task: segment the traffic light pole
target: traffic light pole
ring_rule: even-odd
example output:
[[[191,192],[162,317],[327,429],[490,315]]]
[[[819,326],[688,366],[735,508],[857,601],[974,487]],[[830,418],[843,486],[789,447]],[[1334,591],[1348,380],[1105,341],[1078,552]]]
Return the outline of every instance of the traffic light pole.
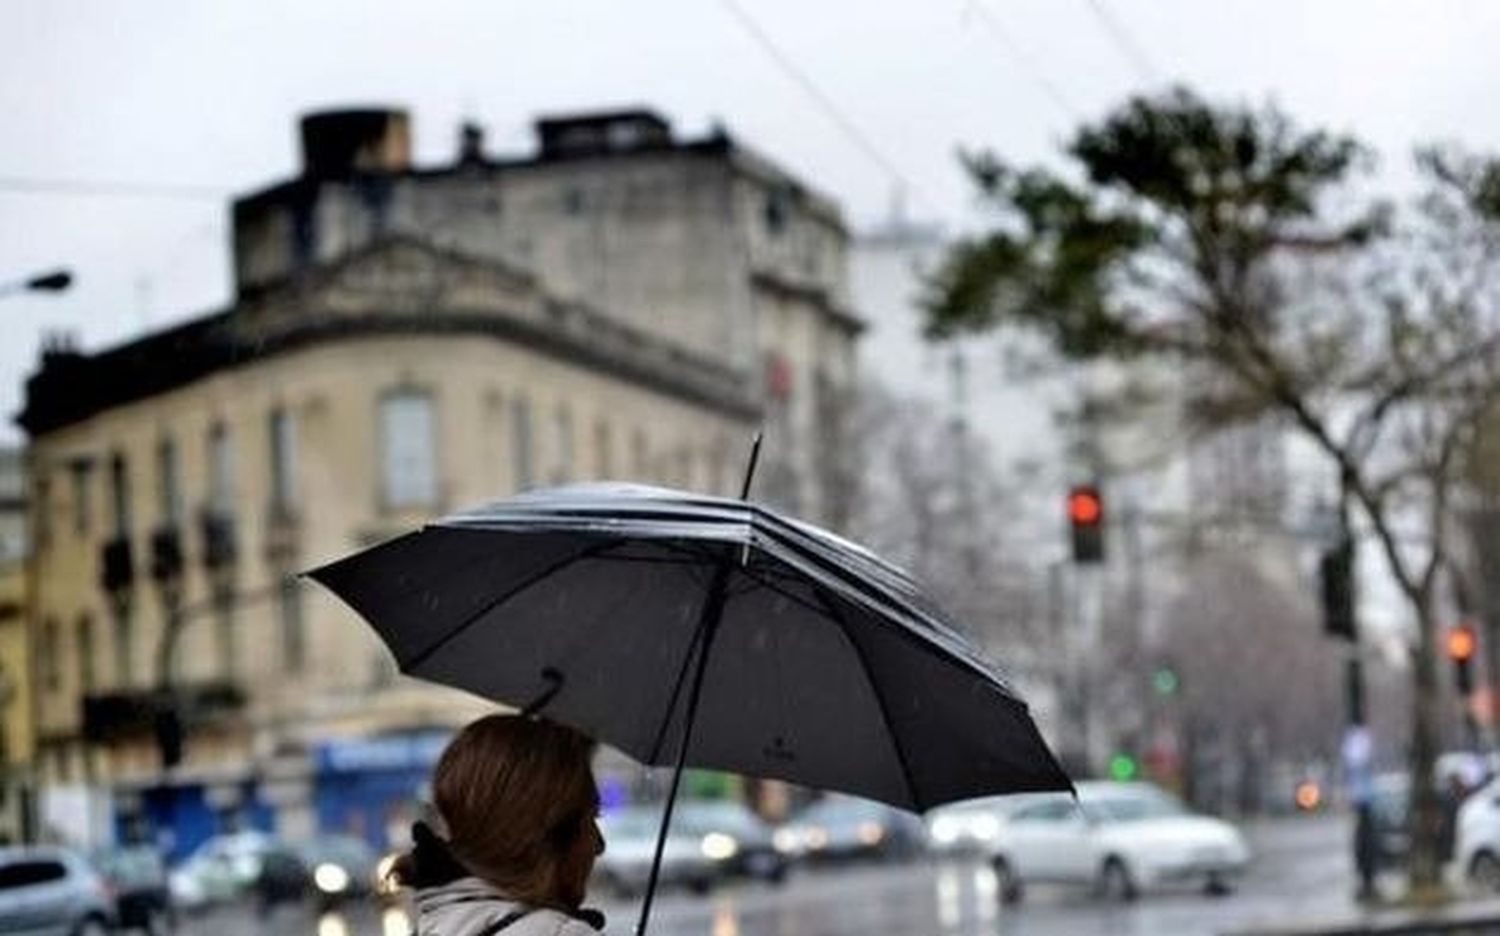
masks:
[[[1325,628],[1332,634],[1347,641],[1345,667],[1346,727],[1342,754],[1347,783],[1355,808],[1354,855],[1359,881],[1357,897],[1363,901],[1376,897],[1377,846],[1371,799],[1372,742],[1366,716],[1365,682],[1361,652],[1355,593],[1357,561],[1357,544],[1350,526],[1347,497],[1340,500],[1338,542],[1325,558],[1323,569],[1324,580]],[[1337,562],[1330,563],[1327,557],[1337,557]]]

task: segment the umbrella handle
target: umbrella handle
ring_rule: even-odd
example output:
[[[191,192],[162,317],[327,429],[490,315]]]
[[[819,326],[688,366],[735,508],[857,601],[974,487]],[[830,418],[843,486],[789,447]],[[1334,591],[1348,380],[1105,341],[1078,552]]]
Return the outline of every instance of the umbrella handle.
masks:
[[[542,668],[541,676],[549,685],[520,711],[520,715],[524,717],[537,717],[543,708],[550,703],[563,687],[564,679],[563,674],[551,666]]]
[[[697,655],[685,713],[681,740],[665,805],[635,936],[645,936],[658,883],[662,860],[679,787],[692,738],[707,660],[724,609],[730,566],[721,562],[711,583],[698,626]],[[673,713],[670,708],[664,717],[669,724]],[[685,659],[684,670],[688,663]]]

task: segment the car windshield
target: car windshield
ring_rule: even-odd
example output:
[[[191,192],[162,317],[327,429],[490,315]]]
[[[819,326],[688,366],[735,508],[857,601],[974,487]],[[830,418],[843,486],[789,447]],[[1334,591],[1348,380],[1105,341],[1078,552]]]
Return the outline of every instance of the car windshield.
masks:
[[[98,851],[91,856],[93,865],[102,873],[117,883],[148,882],[160,878],[163,873],[163,861],[161,856],[154,848],[140,847]]]
[[[850,797],[829,797],[810,806],[797,817],[797,821],[812,824],[831,824],[850,823],[880,819],[883,812],[882,806],[873,802]]]
[[[309,863],[317,863],[328,862],[348,865],[373,861],[372,852],[367,844],[361,840],[342,836],[333,836],[313,839],[299,844],[295,849],[300,856]]]
[[[1135,794],[1099,797],[1085,802],[1085,810],[1091,815],[1105,822],[1131,822],[1178,817],[1190,814],[1181,803],[1164,795]]]
[[[631,808],[606,814],[599,820],[601,831],[607,842],[612,840],[617,841],[654,839],[658,833],[662,817],[659,810]]]
[[[685,829],[697,832],[719,831],[747,836],[755,835],[764,831],[764,823],[745,807],[735,803],[696,803],[679,805],[673,821],[675,825],[680,825]]]

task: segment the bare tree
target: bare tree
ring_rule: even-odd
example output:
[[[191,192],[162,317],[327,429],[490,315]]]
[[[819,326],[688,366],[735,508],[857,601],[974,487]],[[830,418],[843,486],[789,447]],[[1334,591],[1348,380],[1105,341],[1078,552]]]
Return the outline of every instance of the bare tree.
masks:
[[[1366,159],[1357,141],[1321,131],[1301,131],[1279,110],[1213,106],[1180,88],[1161,97],[1133,99],[1097,124],[1080,128],[1068,149],[1082,183],[1039,168],[1018,172],[990,154],[969,157],[970,172],[1001,214],[993,231],[957,246],[932,285],[927,304],[932,332],[938,336],[1010,325],[1040,331],[1069,358],[1151,362],[1206,376],[1193,409],[1199,420],[1224,427],[1274,417],[1312,442],[1331,465],[1347,500],[1380,550],[1411,612],[1412,715],[1411,762],[1415,790],[1411,885],[1414,892],[1440,891],[1439,806],[1432,778],[1440,724],[1437,653],[1444,571],[1452,571],[1452,519],[1467,479],[1465,458],[1500,393],[1500,285],[1494,273],[1500,214],[1500,163],[1451,152],[1426,152],[1420,161],[1431,192],[1392,228],[1389,207],[1362,199],[1350,183]]]
[[[850,475],[838,488],[858,493],[848,500],[850,535],[904,567],[924,585],[979,645],[1016,667],[1032,668],[1047,660],[1039,641],[1048,636],[1044,596],[1038,593],[1035,576],[1017,559],[1018,551],[1008,539],[1007,497],[994,462],[981,439],[921,401],[900,397],[875,384],[865,385],[846,419],[844,462]],[[1017,656],[1018,647],[1032,651],[1023,658]]]

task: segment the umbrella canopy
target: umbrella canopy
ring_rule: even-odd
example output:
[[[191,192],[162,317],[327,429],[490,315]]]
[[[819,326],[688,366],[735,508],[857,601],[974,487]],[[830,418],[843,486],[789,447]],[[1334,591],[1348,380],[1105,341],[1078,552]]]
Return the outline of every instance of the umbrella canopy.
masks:
[[[515,707],[543,700],[547,717],[573,726],[647,764],[676,764],[693,700],[698,704],[687,763],[851,793],[917,811],[955,800],[997,793],[1072,789],[1018,696],[979,656],[905,574],[859,546],[751,503],[634,485],[591,484],[531,492],[458,514],[309,573],[371,623],[405,673]]]

